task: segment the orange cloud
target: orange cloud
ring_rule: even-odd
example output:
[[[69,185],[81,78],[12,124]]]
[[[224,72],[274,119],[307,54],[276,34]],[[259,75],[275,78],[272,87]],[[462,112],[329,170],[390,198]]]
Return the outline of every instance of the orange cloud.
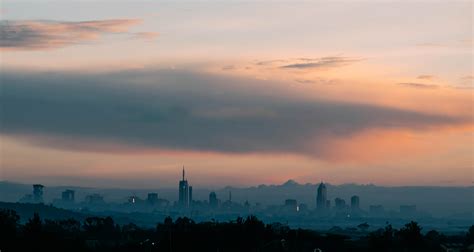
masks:
[[[433,84],[429,84],[413,82],[404,82],[400,83],[397,83],[397,84],[402,86],[415,88],[426,89],[435,89],[439,87],[438,85]]]
[[[413,159],[433,159],[433,157],[441,155],[455,149],[459,146],[469,147],[469,143],[462,140],[464,135],[471,134],[474,130],[474,126],[470,124],[456,126],[438,127],[423,131],[416,131],[401,129],[372,129],[361,132],[351,137],[332,138],[327,141],[322,155],[324,159],[330,162],[337,163],[368,164],[380,164],[395,163],[399,164],[408,163],[413,163]]]
[[[152,40],[156,39],[159,35],[159,33],[153,32],[138,32],[133,34],[133,38],[140,39],[148,40]]]
[[[431,75],[420,75],[416,77],[418,78],[416,79],[431,80],[435,78],[435,76]]]

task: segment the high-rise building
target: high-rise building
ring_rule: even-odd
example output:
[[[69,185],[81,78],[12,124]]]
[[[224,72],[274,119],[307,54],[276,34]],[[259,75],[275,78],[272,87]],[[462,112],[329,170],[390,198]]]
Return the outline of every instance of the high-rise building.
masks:
[[[191,186],[189,186],[188,192],[189,202],[190,207],[193,203],[193,187]]]
[[[136,204],[140,202],[141,200],[140,198],[135,195],[133,195],[128,198],[128,203],[131,204]]]
[[[152,204],[156,204],[158,201],[158,194],[156,193],[148,193],[147,198],[147,203]]]
[[[44,186],[40,184],[34,184],[33,187],[33,201],[36,203],[42,203],[43,201],[43,190]]]
[[[66,190],[62,192],[61,196],[62,202],[66,202],[71,203],[75,201],[75,191],[73,190]]]
[[[185,171],[183,166],[182,176],[182,180],[179,183],[179,200],[178,202],[179,206],[184,208],[188,207],[189,203],[189,189],[188,182],[185,178]]]
[[[218,204],[218,200],[215,192],[211,192],[209,195],[209,204],[211,208],[217,208]]]
[[[326,204],[327,198],[327,190],[325,184],[321,182],[317,190],[317,196],[316,200],[317,204],[317,209],[321,209],[319,210],[326,209],[327,202]]]
[[[344,199],[338,198],[337,198],[334,200],[335,204],[335,208],[338,209],[344,209],[346,208],[346,204]]]
[[[359,210],[360,206],[359,207],[360,201],[360,200],[359,196],[355,195],[351,197],[351,209],[354,210]]]

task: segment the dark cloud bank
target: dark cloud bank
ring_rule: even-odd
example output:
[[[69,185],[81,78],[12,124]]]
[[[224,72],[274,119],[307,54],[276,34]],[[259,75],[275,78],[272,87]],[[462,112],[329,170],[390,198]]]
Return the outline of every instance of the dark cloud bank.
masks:
[[[319,151],[324,149],[325,141],[335,136],[346,137],[365,129],[382,128],[401,128],[418,129],[462,122],[462,119],[436,115],[431,115],[378,106],[301,99],[277,88],[269,88],[268,82],[232,77],[216,76],[194,72],[171,70],[145,70],[97,74],[56,72],[34,73],[3,72],[1,78],[1,134],[21,137],[40,145],[63,148],[78,148],[93,151],[97,143],[117,144],[133,148],[157,148],[237,153],[242,152],[285,152],[304,153],[317,156]]]

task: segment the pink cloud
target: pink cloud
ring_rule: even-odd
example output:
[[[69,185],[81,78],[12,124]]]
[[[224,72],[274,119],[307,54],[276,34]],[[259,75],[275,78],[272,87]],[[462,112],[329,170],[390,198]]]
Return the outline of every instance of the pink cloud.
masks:
[[[96,40],[105,34],[129,33],[130,28],[142,22],[140,19],[112,19],[110,20],[100,20],[76,22],[56,21],[4,21],[0,22],[0,50],[29,50],[52,49],[59,48],[67,46]],[[156,33],[146,32],[134,33],[134,37],[150,39],[154,35],[156,38]]]

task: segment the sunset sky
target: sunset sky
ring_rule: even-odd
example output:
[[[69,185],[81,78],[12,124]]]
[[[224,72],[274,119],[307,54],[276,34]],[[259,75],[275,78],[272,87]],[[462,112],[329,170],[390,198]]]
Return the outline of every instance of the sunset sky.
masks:
[[[467,1],[309,1],[106,1],[44,1],[0,0],[0,54],[1,72],[0,107],[0,180],[61,185],[132,187],[167,187],[176,186],[183,164],[192,185],[211,187],[228,185],[239,186],[278,183],[293,179],[301,183],[315,183],[323,180],[333,184],[352,183],[387,185],[472,185],[474,164],[473,63],[473,1]]]

